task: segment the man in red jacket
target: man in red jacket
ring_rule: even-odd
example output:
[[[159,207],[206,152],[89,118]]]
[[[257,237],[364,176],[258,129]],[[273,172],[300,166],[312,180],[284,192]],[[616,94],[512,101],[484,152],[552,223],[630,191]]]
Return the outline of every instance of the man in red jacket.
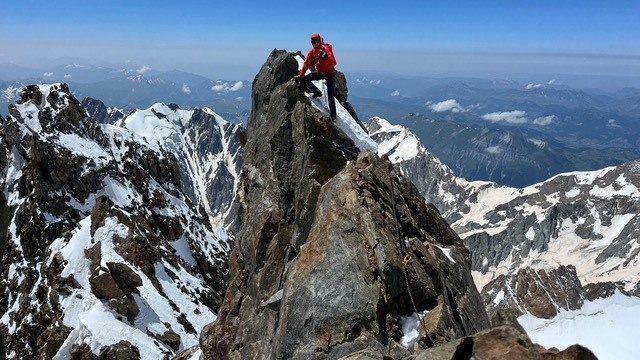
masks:
[[[303,90],[307,92],[312,92],[315,99],[323,94],[321,92],[311,81],[323,79],[326,80],[328,101],[331,119],[335,122],[336,116],[336,111],[334,93],[335,95],[335,69],[336,61],[333,53],[331,44],[325,43],[322,38],[318,33],[311,34],[311,41],[312,47],[309,51],[306,57],[303,65],[297,77],[301,82]],[[317,72],[312,72],[305,76],[306,71],[310,68],[311,64],[315,66]]]

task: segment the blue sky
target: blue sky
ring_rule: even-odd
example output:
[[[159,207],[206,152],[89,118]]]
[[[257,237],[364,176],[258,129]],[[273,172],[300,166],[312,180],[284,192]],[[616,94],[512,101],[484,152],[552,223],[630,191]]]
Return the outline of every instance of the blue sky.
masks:
[[[211,1],[43,1],[25,0],[3,2],[0,6],[2,17],[0,24],[0,63],[13,63],[32,67],[57,61],[61,58],[88,61],[129,62],[163,70],[174,68],[224,78],[244,77],[252,78],[273,48],[307,52],[309,46],[308,35],[319,31],[333,46],[339,62],[338,68],[344,71],[377,70],[417,75],[498,72],[534,72],[634,76],[640,76],[640,0],[593,1],[589,0],[487,1],[335,1],[307,2],[227,1],[219,4]]]

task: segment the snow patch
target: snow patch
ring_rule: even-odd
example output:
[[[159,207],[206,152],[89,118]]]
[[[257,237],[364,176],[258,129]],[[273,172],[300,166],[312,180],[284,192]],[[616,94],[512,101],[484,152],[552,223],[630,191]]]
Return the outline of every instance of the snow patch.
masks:
[[[401,316],[401,324],[403,335],[401,339],[401,343],[406,349],[411,349],[417,340],[419,335],[418,329],[421,324],[421,320],[427,315],[429,311],[427,310],[420,313],[414,313],[409,316]]]

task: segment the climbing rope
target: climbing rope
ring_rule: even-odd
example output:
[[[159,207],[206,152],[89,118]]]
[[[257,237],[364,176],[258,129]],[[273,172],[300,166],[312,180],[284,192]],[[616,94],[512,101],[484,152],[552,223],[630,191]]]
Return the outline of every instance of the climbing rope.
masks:
[[[426,336],[432,344],[435,344],[428,332],[424,317],[421,318],[418,312],[416,304],[411,292],[407,270],[406,269],[412,261],[412,259],[406,248],[403,240],[400,235],[400,227],[398,218],[397,207],[395,196],[395,177],[392,173],[391,184],[391,189],[393,212],[395,223],[398,243],[400,244],[399,249],[401,257],[403,258],[402,263],[402,269],[408,294],[415,313],[423,327]]]

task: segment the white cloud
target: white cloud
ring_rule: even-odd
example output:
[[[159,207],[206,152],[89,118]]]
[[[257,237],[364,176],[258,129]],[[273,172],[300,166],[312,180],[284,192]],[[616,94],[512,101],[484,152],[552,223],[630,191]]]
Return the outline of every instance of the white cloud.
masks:
[[[233,92],[242,89],[244,85],[243,85],[242,81],[239,81],[231,84],[226,82],[219,81],[214,85],[212,86],[211,90],[218,92],[225,92],[229,91]]]
[[[556,83],[557,80],[555,79],[553,79],[549,81],[548,84],[548,85],[552,85]]]
[[[54,73],[52,72],[47,72],[42,75],[45,77],[50,77],[54,75]]]
[[[531,83],[527,85],[526,88],[528,90],[540,88],[544,87],[543,86],[542,84],[535,84]]]
[[[534,120],[533,119],[533,124],[542,126],[546,126],[551,124],[555,122],[557,119],[558,118],[554,115],[549,115],[551,116],[539,117]]]
[[[437,112],[446,112],[448,111],[456,113],[463,112],[467,111],[454,99],[451,99],[436,103],[427,102],[427,104],[432,111]]]
[[[230,89],[230,91],[237,91],[243,88],[243,83],[241,81],[237,81]]]
[[[502,150],[499,146],[490,146],[485,149],[485,151],[491,154],[498,154],[503,152],[503,148]]]
[[[523,124],[528,122],[527,118],[525,117],[526,113],[525,111],[517,110],[507,112],[498,112],[490,113],[486,114],[481,117],[483,119],[494,123],[499,122],[505,122],[513,124]]]
[[[545,148],[547,145],[548,144],[544,141],[539,139],[529,138],[527,140],[532,143],[539,148]]]
[[[143,74],[152,69],[150,66],[146,65],[144,65],[144,66],[137,70],[136,70],[139,74]]]
[[[67,79],[72,77],[72,75],[70,74],[66,74],[65,73],[64,78],[68,78]]]
[[[182,87],[182,91],[187,94],[190,94],[191,92],[190,88],[188,84],[183,84]]]
[[[400,96],[400,91],[398,90],[394,90],[390,95],[390,96],[395,97]]]

